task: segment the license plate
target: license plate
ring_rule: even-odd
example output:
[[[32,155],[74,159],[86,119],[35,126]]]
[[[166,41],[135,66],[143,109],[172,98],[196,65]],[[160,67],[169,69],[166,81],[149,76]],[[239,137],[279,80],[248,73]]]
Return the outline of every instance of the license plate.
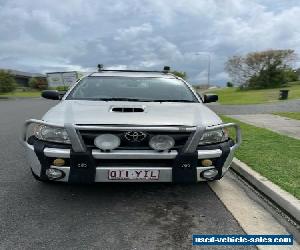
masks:
[[[159,178],[159,170],[142,170],[134,169],[132,170],[109,170],[108,173],[108,179],[111,180],[158,180]]]

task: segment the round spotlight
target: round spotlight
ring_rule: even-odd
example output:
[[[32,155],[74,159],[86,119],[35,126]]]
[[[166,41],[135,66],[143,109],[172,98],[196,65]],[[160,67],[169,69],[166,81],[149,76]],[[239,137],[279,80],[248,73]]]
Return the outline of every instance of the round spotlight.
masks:
[[[50,168],[46,170],[46,174],[50,180],[60,179],[64,177],[64,172],[63,172],[60,170],[54,168]]]
[[[202,172],[202,177],[208,180],[213,180],[218,174],[218,170],[216,169],[209,169]]]
[[[153,149],[159,151],[163,151],[171,149],[174,145],[175,143],[174,139],[170,136],[166,135],[156,135],[151,138],[149,142],[149,146]]]
[[[118,136],[111,134],[104,134],[97,136],[94,140],[94,144],[99,148],[105,151],[113,150],[114,149],[118,147],[119,147],[120,143],[120,139]]]

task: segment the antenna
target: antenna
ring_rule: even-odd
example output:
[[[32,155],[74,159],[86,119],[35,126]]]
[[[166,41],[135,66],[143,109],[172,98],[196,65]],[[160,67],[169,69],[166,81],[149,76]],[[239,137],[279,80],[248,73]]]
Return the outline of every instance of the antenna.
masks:
[[[98,72],[102,71],[104,67],[103,64],[99,64],[97,65],[98,69]]]

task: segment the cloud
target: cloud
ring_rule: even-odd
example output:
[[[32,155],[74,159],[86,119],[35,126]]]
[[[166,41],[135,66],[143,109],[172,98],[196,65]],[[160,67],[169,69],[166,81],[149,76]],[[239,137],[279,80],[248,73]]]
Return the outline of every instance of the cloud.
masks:
[[[192,83],[205,83],[208,65],[208,56],[196,52],[206,52],[211,54],[211,81],[217,84],[223,84],[229,79],[224,70],[224,62],[232,55],[273,48],[290,48],[300,52],[300,3],[296,0],[283,1],[277,0],[186,0],[135,0],[129,1],[66,0],[62,1],[52,0],[37,1],[23,0],[1,0],[0,19],[0,68],[9,68],[39,72],[45,72],[55,70],[92,70],[99,63],[103,63],[106,67],[160,69],[165,65],[169,65],[178,70],[186,71]]]
[[[114,40],[125,41],[131,41],[140,37],[141,36],[143,36],[151,34],[153,31],[152,25],[148,23],[146,23],[139,26],[133,26],[123,29],[119,29],[117,30],[117,34],[114,38]]]

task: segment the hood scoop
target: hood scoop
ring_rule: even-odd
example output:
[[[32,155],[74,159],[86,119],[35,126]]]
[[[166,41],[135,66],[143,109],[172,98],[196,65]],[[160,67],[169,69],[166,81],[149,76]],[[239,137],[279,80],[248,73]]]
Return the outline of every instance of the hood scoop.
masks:
[[[136,107],[124,106],[122,107],[113,107],[111,108],[111,112],[116,112],[127,113],[140,112],[144,112],[145,108],[143,107]]]

